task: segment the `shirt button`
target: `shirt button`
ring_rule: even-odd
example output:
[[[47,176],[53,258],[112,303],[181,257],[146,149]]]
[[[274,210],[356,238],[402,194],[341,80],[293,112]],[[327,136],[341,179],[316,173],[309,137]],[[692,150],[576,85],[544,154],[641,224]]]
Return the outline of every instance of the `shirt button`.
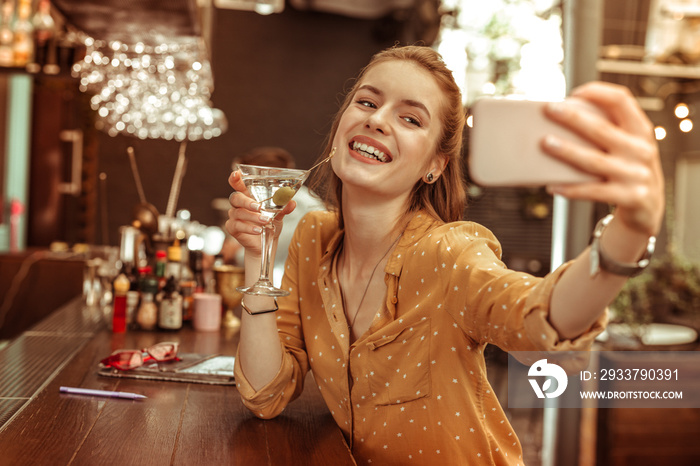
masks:
[[[392,304],[396,304],[398,301],[397,297],[395,296],[394,295],[391,299]]]

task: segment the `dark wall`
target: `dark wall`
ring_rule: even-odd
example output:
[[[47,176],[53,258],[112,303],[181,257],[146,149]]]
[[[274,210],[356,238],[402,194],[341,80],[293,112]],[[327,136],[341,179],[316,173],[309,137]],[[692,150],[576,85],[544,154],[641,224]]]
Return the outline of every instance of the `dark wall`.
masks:
[[[375,52],[393,44],[399,31],[395,25],[382,20],[368,21],[327,14],[297,11],[288,6],[282,14],[262,16],[252,12],[214,9],[212,64],[216,88],[212,98],[214,107],[223,109],[230,127],[222,136],[208,141],[190,142],[187,147],[188,164],[177,208],[189,208],[195,220],[208,225],[219,224],[219,215],[211,206],[212,199],[230,195],[227,181],[233,157],[257,146],[272,145],[284,147],[296,156],[298,167],[308,168],[318,156],[341,98],[350,81]],[[147,200],[164,213],[177,158],[179,143],[171,141],[141,140],[124,136],[112,137],[100,132],[100,170],[107,174],[107,204],[110,244],[119,244],[118,228],[131,222],[131,209],[139,200],[128,162],[127,146],[134,146]]]

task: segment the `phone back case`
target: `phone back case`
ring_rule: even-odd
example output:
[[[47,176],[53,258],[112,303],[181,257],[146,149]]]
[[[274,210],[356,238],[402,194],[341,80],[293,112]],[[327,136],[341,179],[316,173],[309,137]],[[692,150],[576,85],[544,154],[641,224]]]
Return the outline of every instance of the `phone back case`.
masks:
[[[468,159],[470,178],[478,184],[486,186],[542,186],[550,184],[576,183],[596,180],[596,178],[550,156],[543,152],[540,145],[543,137],[547,134],[552,134],[563,139],[573,140],[590,148],[591,144],[567,129],[556,124],[545,117],[544,112],[545,102],[514,100],[499,98],[482,98],[472,106],[473,126],[470,133],[470,145]],[[592,105],[579,101],[583,105],[594,109]]]

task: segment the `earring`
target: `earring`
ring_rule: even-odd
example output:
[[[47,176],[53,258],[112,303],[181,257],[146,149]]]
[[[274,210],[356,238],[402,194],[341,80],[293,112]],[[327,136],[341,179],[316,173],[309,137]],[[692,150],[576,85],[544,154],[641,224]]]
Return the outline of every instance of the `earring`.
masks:
[[[433,172],[429,172],[426,176],[427,181],[428,183],[432,183],[434,177],[432,173]]]

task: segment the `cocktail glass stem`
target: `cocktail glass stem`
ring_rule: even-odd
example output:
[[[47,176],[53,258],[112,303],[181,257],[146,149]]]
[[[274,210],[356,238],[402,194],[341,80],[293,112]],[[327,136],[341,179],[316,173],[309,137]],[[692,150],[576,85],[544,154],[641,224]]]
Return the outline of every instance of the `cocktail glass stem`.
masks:
[[[285,206],[300,188],[308,175],[308,171],[292,169],[239,164],[238,168],[241,172],[244,183],[252,196],[261,206],[261,215],[270,216],[274,220],[279,213],[283,211]],[[270,282],[273,243],[275,234],[275,227],[269,222],[262,230],[261,239],[261,262],[259,278],[252,286],[235,288],[240,292],[248,294],[277,297],[289,295],[289,292],[277,288]]]
[[[239,287],[237,290],[247,294],[280,297],[289,295],[288,291],[279,289],[274,286],[270,279],[270,271],[272,259],[272,250],[275,231],[275,227],[271,222],[264,226],[261,235],[261,264],[259,277],[256,283],[248,287]]]
[[[271,261],[273,241],[275,230],[275,225],[271,222],[263,226],[261,237],[261,264],[260,275],[258,283],[264,283],[272,286],[271,282],[269,278],[269,273]]]

